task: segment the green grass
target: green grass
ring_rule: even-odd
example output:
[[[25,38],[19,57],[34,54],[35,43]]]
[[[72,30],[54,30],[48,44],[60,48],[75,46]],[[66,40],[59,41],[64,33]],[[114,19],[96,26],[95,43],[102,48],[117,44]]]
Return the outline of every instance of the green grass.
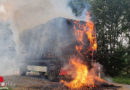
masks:
[[[7,90],[13,90],[13,89],[9,87],[9,89]]]
[[[114,82],[122,84],[126,84],[130,85],[130,78],[122,77],[114,77],[112,78],[113,82]]]
[[[1,90],[14,90],[10,87],[7,88],[9,89],[0,89]]]

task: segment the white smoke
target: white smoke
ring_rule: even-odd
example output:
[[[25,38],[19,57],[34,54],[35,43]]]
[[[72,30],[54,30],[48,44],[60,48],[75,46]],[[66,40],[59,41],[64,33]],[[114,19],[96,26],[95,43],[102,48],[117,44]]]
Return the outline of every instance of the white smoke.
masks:
[[[20,49],[22,46],[22,44],[20,40],[20,37],[22,33],[35,27],[41,24],[44,24],[48,22],[48,21],[58,17],[63,17],[73,19],[77,19],[74,14],[73,14],[71,9],[68,5],[68,4],[70,0],[0,0],[0,20],[4,23],[10,23],[10,27],[12,34],[12,38],[7,38],[8,40],[12,40],[7,44],[11,44],[13,42],[15,43],[14,46],[15,44],[14,48],[16,52],[15,51],[16,55],[11,58],[10,59],[10,55],[6,55],[2,57],[0,57],[0,74],[2,71],[2,74],[8,74],[6,73],[11,71],[9,70],[15,70],[14,68],[17,63],[16,61],[18,61],[16,58],[18,55],[21,49]],[[8,43],[5,43],[3,42],[5,41],[0,41],[0,43],[2,43],[4,44],[0,45],[1,49],[2,48]],[[0,32],[4,32],[3,30],[2,28]],[[1,53],[4,51],[0,50],[0,54]],[[5,68],[5,66],[8,66],[8,68]],[[2,58],[5,57],[6,57],[6,59]],[[8,26],[3,26],[6,27]],[[7,49],[7,51],[6,54],[8,51]],[[13,65],[14,67],[12,67]]]
[[[59,17],[74,18],[74,16],[71,9],[68,5],[68,2],[71,0],[2,0],[1,4],[0,5],[4,5],[6,10],[7,14],[3,16],[6,16],[6,19],[11,19],[11,20],[20,31],[27,29],[29,29],[38,25],[41,24],[45,23],[50,20],[54,18]],[[6,2],[3,2],[4,1]]]
[[[7,74],[14,73],[12,72],[13,68],[16,68],[15,61],[16,52],[15,47],[16,47],[15,43],[13,39],[13,33],[10,27],[10,25],[11,24],[7,23],[0,22],[0,75],[3,74]]]

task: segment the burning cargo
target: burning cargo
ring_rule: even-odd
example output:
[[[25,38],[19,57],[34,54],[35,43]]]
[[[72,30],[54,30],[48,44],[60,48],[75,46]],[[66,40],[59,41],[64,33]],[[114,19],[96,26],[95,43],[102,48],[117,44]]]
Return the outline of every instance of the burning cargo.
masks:
[[[31,30],[28,30],[24,32],[21,36],[22,47],[21,49],[22,53],[25,57],[26,66],[22,67],[21,70],[21,74],[25,76],[26,71],[37,71],[43,75],[47,75],[50,80],[54,80],[58,78],[59,74],[61,76],[66,75],[70,75],[72,80],[70,82],[63,80],[59,81],[62,83],[66,86],[70,88],[79,88],[84,86],[93,87],[94,87],[100,83],[105,83],[107,82],[103,80],[98,77],[97,74],[93,68],[94,66],[94,54],[97,50],[96,35],[95,31],[94,24],[91,20],[90,15],[90,13],[87,13],[87,18],[86,22],[62,18],[57,18],[51,21],[44,25],[41,25]],[[26,39],[23,38],[28,38]]]

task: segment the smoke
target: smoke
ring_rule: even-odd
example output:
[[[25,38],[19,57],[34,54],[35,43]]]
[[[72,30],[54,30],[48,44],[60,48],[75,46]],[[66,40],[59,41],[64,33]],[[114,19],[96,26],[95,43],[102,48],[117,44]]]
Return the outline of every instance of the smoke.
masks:
[[[16,45],[13,39],[13,33],[10,27],[10,25],[11,24],[7,23],[0,22],[0,75],[5,74],[10,74],[14,72],[12,72],[14,67],[15,68],[16,68],[15,61],[16,51],[15,46],[16,48]]]
[[[22,34],[21,32],[20,39],[21,42],[20,43],[21,47],[19,47],[19,55],[20,53],[19,57],[20,56],[26,55],[24,57],[29,60],[29,59],[32,60],[42,59],[43,58],[43,54],[45,54],[49,52],[51,52],[48,54],[52,54],[59,57],[62,55],[62,49],[73,43],[74,38],[72,34],[72,24],[68,24],[69,20],[68,22],[65,18],[57,18],[53,19],[49,21],[45,24],[42,24],[32,29],[28,30],[25,30]]]
[[[80,19],[84,20],[84,14],[83,14],[79,16],[75,16],[69,4],[71,0],[0,0],[0,18],[1,22],[0,25],[4,25],[0,27],[0,32],[3,36],[0,37],[5,38],[3,37],[7,38],[0,41],[0,47],[2,48],[6,47],[6,48],[4,51],[0,49],[0,53],[2,53],[0,57],[0,74],[4,74],[8,75],[18,71],[17,70],[16,67],[20,66],[19,65],[19,61],[26,58],[32,59],[41,58],[46,48],[52,47],[56,47],[55,48],[54,52],[58,53],[59,56],[63,46],[66,46],[72,43],[73,39],[67,30],[69,30],[72,28],[67,23],[65,18],[74,19]],[[85,12],[85,9],[81,9],[81,11]],[[57,17],[64,17],[64,18],[59,18]],[[55,42],[54,44],[54,39],[56,39]],[[5,45],[9,45],[10,46],[5,47],[7,46]],[[57,18],[59,19],[53,19]],[[82,7],[85,8],[87,7]],[[12,50],[13,47],[13,52]]]
[[[40,24],[46,23],[48,21],[54,18],[59,17],[74,18],[74,16],[71,9],[68,5],[68,2],[71,0],[36,0],[38,1],[34,0],[27,0],[29,1],[23,0],[5,0],[6,1],[1,3],[3,4],[0,4],[5,6],[5,9],[6,15],[4,15],[4,17],[6,16],[6,21],[7,19],[11,19],[11,20],[15,25],[15,27],[21,31],[29,29],[34,27]],[[3,0],[1,0],[3,1],[5,1]]]

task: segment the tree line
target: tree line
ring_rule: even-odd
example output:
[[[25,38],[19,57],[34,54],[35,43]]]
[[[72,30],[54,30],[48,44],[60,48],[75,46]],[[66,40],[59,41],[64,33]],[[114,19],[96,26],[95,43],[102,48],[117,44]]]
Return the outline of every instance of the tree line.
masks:
[[[69,4],[71,7],[76,16],[80,16],[84,9],[87,8],[92,14],[92,18],[95,24],[96,28],[97,39],[98,47],[96,56],[96,60],[102,64],[104,68],[105,74],[112,76],[118,76],[118,75],[122,76],[126,76],[130,77],[130,0],[71,0],[71,1]]]

